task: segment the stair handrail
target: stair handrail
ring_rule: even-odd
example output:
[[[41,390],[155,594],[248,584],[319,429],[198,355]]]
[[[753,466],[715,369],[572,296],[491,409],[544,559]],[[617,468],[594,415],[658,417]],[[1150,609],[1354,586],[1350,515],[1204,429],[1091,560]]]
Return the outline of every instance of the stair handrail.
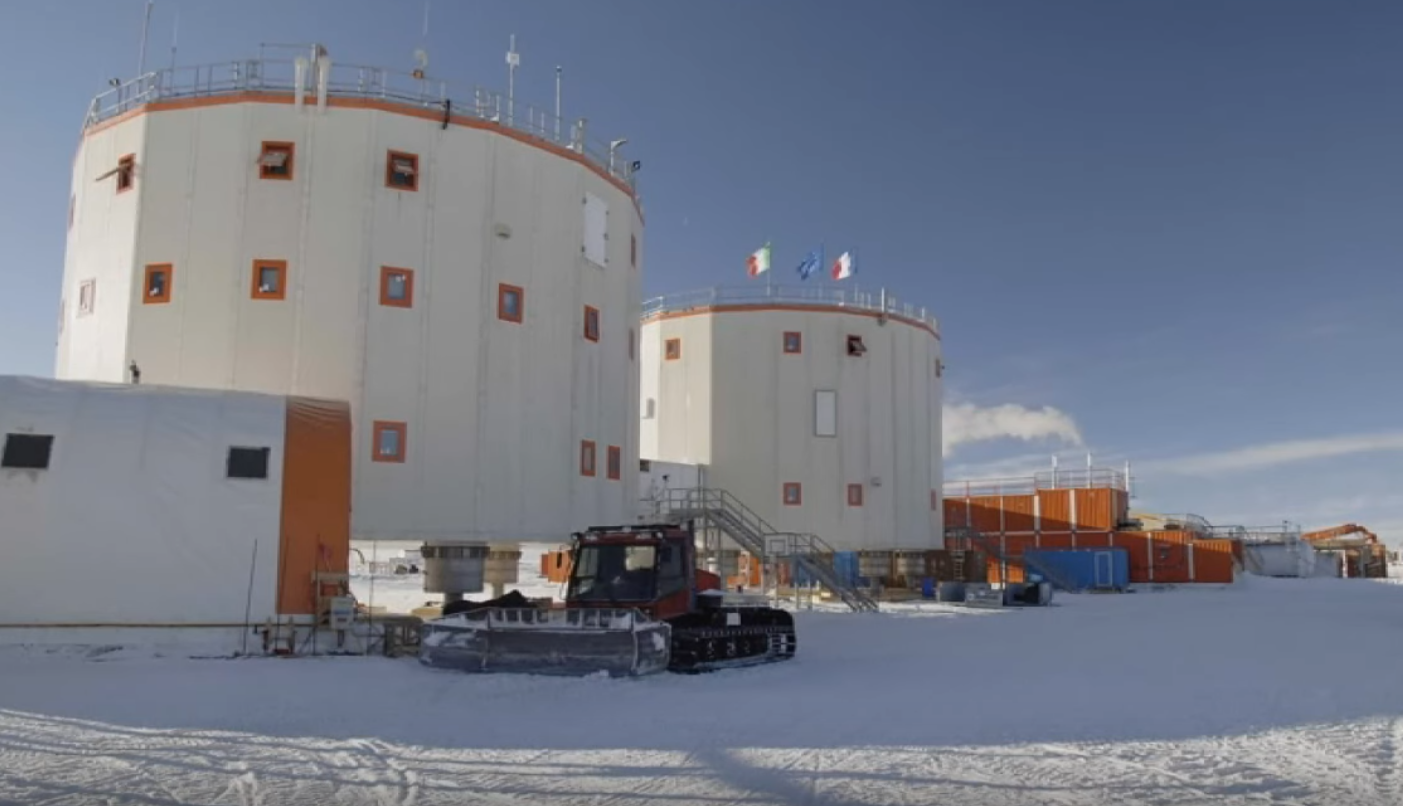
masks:
[[[817,535],[810,533],[779,532],[740,499],[724,489],[698,487],[667,490],[664,497],[671,511],[707,513],[710,518],[718,511],[738,521],[740,525],[755,535],[762,563],[773,558],[767,541],[772,537],[783,537],[797,559],[808,571],[854,610],[878,610],[877,604],[862,592],[848,585],[830,568],[819,562],[815,555],[822,553],[835,553],[833,547]],[[808,544],[808,552],[795,550],[801,541]]]
[[[987,554],[1004,564],[1010,562],[1010,555],[991,537],[972,527],[949,527],[945,533],[947,537],[964,538],[979,546]],[[1018,558],[1026,568],[1030,568],[1048,579],[1066,591],[1074,591],[1078,589],[1069,578],[1034,558],[1030,559],[1025,553]]]

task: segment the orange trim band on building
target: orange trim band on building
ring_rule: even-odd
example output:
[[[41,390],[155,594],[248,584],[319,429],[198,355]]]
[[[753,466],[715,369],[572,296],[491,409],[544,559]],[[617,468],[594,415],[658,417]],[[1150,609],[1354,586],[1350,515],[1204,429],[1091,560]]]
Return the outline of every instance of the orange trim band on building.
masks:
[[[84,137],[144,114],[230,105],[244,103],[294,104],[294,96],[290,93],[258,92],[241,92],[224,95],[152,101],[95,124],[84,131]],[[564,147],[519,131],[488,121],[461,115],[449,115],[448,124],[467,128],[493,132],[577,163],[593,172],[628,196],[633,203],[641,221],[643,214],[635,193],[627,184],[591,162],[582,154]],[[442,112],[381,99],[329,97],[326,104],[331,108],[376,110],[418,118],[440,124],[445,120]]]
[[[700,315],[740,312],[771,311],[820,312],[863,316],[878,319],[884,316],[889,320],[898,321],[927,331],[937,339],[941,339],[940,334],[930,324],[895,313],[834,306],[774,303],[776,304],[728,304],[701,306],[679,311],[663,311],[651,314],[644,318],[644,322],[658,321],[683,318]]]
[[[282,503],[276,608],[280,615],[316,615],[317,587],[313,574],[348,574],[352,485],[351,413],[348,403],[304,398],[287,399],[282,482]]]

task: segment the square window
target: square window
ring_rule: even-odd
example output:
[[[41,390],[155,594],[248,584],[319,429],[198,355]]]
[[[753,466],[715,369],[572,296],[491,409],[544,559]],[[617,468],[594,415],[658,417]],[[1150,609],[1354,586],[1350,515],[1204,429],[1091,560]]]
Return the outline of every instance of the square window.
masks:
[[[171,264],[153,264],[145,266],[142,304],[161,304],[171,302],[171,287],[173,276],[173,268]]]
[[[665,340],[665,360],[678,360],[681,356],[681,342],[680,338],[673,338]]]
[[[584,439],[581,443],[579,463],[580,461],[580,475],[592,477],[596,475],[596,442]]]
[[[849,335],[846,340],[847,344],[847,354],[850,356],[862,356],[867,350],[861,336],[855,335]]]
[[[864,489],[862,484],[849,484],[847,488],[847,502],[850,507],[861,507],[863,504]]]
[[[380,272],[380,304],[386,306],[408,308],[413,308],[414,272],[409,269],[382,266]]]
[[[801,332],[787,331],[783,335],[783,352],[786,354],[802,354],[802,336]]]
[[[10,433],[6,435],[3,452],[0,456],[0,467],[12,469],[35,470],[49,469],[50,460],[54,437],[50,435]]]
[[[82,316],[92,314],[95,308],[96,279],[83,280],[80,285],[79,292],[79,315]]]
[[[390,150],[387,154],[385,183],[388,188],[410,191],[417,191],[419,178],[419,159],[417,155]]]
[[[584,337],[588,340],[598,343],[600,336],[600,327],[599,310],[590,306],[584,306]]]
[[[285,300],[286,288],[287,261],[282,260],[260,260],[253,261],[252,270],[252,277],[251,298],[262,300]]]
[[[232,479],[268,479],[269,461],[271,449],[267,447],[256,448],[250,447],[229,447],[226,465],[226,477]]]
[[[499,284],[498,303],[498,318],[507,321],[518,323],[523,322],[524,306],[524,292],[522,288],[506,284]]]
[[[612,445],[607,447],[607,475],[609,480],[619,480],[621,477],[621,447]]]
[[[135,154],[129,154],[119,158],[115,173],[116,179],[116,192],[120,193],[128,191],[134,186]]]
[[[289,180],[293,178],[294,153],[295,147],[292,142],[277,142],[263,141],[261,151],[258,162],[260,179]]]
[[[376,462],[399,463],[405,462],[407,434],[407,424],[403,422],[385,421],[375,421],[372,428],[373,444],[373,450],[372,460]]]
[[[802,504],[802,487],[800,483],[789,482],[783,484],[783,503],[787,506],[798,506]]]

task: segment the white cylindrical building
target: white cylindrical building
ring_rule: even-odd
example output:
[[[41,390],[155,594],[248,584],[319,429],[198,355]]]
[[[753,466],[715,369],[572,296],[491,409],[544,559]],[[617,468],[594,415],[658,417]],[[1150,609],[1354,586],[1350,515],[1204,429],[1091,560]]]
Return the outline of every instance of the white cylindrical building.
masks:
[[[260,59],[156,72],[97,97],[90,109],[74,165],[56,373],[61,378],[141,382],[346,399],[352,403],[355,440],[353,537],[361,539],[504,542],[555,540],[590,524],[627,522],[634,515],[637,466],[637,359],[642,223],[631,163],[585,134],[583,121],[556,126],[553,114],[491,93],[376,68],[331,64],[321,49],[318,57],[293,63]]]
[[[757,286],[733,289],[721,288],[660,298],[646,303],[641,331],[641,457],[705,466],[706,486],[729,491],[781,532],[814,533],[840,551],[926,550],[942,546],[941,477],[941,347],[937,321],[924,309],[899,304],[884,292]]]

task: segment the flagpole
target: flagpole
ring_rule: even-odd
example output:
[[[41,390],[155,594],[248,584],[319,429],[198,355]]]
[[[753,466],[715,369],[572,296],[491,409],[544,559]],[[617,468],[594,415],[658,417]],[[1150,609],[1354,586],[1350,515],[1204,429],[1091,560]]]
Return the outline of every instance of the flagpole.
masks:
[[[767,298],[774,296],[774,280],[773,276],[775,269],[772,245],[772,241],[767,238],[766,245],[770,252],[770,264],[766,272],[767,294]]]

